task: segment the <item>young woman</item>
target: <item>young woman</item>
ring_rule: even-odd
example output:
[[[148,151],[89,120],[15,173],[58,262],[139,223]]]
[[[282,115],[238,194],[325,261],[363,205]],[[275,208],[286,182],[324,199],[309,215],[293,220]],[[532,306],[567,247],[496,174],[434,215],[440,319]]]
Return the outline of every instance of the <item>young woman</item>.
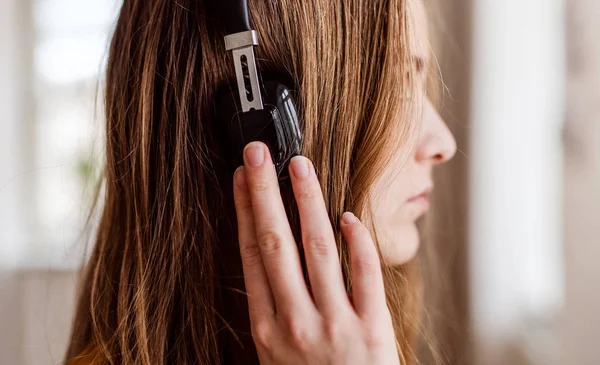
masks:
[[[420,243],[415,221],[428,210],[427,196],[433,188],[431,173],[434,166],[450,159],[455,151],[455,141],[425,94],[430,58],[426,15],[421,0],[309,0],[249,1],[251,23],[261,37],[257,55],[262,71],[286,76],[296,89],[304,138],[303,155],[294,158],[289,165],[293,191],[279,186],[268,148],[260,142],[249,143],[244,152],[244,167],[226,174],[211,119],[211,108],[218,87],[235,76],[223,44],[223,30],[210,14],[209,0],[125,0],[111,45],[106,84],[106,168],[101,220],[91,258],[86,266],[66,364],[209,364],[414,364],[420,309],[416,263],[412,260]]]

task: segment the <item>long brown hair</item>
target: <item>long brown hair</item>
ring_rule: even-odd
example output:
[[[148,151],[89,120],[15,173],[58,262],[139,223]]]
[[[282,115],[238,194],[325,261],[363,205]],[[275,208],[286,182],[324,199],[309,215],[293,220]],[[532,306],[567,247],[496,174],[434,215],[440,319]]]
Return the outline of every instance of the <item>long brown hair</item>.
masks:
[[[207,0],[124,0],[110,48],[106,82],[106,163],[101,217],[91,257],[86,265],[66,363],[86,358],[88,363],[129,365],[136,364],[258,364],[250,333],[231,197],[231,172],[224,168],[218,152],[220,147],[212,127],[212,101],[219,86],[234,78],[234,70],[223,45],[223,31],[211,15]],[[404,143],[413,130],[408,104],[400,102],[413,83],[406,0],[299,0],[255,1],[249,1],[251,22],[261,38],[257,56],[262,71],[286,76],[296,87],[304,137],[303,153],[314,162],[334,229],[343,211],[350,210],[363,217],[368,217],[371,187],[400,142]],[[415,363],[414,348],[418,324],[418,282],[414,262],[402,267],[385,267],[386,289],[403,365]],[[337,240],[349,292],[351,287],[347,249],[338,234]],[[299,231],[299,222],[290,207],[289,217],[295,233]]]

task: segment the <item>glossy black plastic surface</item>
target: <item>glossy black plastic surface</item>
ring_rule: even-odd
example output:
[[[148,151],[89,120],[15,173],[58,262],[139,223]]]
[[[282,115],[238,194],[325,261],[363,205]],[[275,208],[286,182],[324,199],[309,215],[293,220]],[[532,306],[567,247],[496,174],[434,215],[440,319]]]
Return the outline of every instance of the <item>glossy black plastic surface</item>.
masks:
[[[218,13],[219,18],[225,29],[227,35],[250,30],[249,17],[248,15],[247,0],[211,0]]]
[[[263,96],[264,110],[254,110],[244,113],[241,110],[236,89],[231,87],[221,93],[216,105],[216,116],[217,128],[221,130],[222,143],[228,159],[234,168],[243,164],[243,148],[252,141],[261,141],[268,145],[281,180],[287,178],[287,165],[291,158],[301,153],[302,145],[302,134],[295,102],[292,93],[288,87],[276,81],[272,81],[264,84]]]

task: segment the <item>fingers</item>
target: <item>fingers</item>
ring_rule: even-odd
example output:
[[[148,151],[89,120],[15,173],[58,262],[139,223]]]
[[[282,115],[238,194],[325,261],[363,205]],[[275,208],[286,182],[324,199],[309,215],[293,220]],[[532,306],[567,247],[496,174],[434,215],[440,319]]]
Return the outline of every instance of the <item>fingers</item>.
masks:
[[[338,311],[345,305],[349,305],[345,289],[335,240],[323,197],[321,187],[316,176],[312,163],[306,157],[296,156],[290,163],[290,174],[297,204],[302,228],[302,238],[308,272],[314,298],[317,308],[325,313]]]
[[[250,195],[249,195],[244,167],[240,167],[234,174],[234,198],[237,215],[238,229],[238,236],[246,290],[248,298],[248,305],[251,318],[256,318],[261,315],[275,312],[275,303],[262,260],[259,246],[256,239],[255,226]]]
[[[288,313],[306,313],[314,307],[303,276],[298,251],[288,221],[279,190],[279,184],[269,151],[265,144],[258,142],[251,142],[244,150],[245,171],[248,191],[254,216],[255,237],[260,250],[262,260],[274,298],[277,311]]]
[[[235,172],[234,195],[238,221],[239,238],[250,312],[256,315],[275,312],[302,318],[316,309],[310,297],[302,272],[299,255],[288,221],[279,190],[279,184],[268,149],[263,143],[253,142],[247,146],[244,152],[245,166]],[[290,174],[300,217],[306,262],[317,308],[325,315],[339,310],[349,303],[344,286],[336,244],[319,183],[311,162],[303,157],[295,157],[290,164]],[[375,317],[386,308],[385,292],[379,256],[368,229],[352,213],[345,213],[341,223],[341,229],[350,249],[353,282],[352,305],[357,315],[362,318]]]
[[[351,256],[353,291],[353,302],[356,313],[362,318],[377,316],[380,311],[386,306],[385,291],[383,283],[383,277],[378,253],[370,234],[366,227],[351,213],[345,213],[342,218],[341,227],[343,235],[348,244]]]

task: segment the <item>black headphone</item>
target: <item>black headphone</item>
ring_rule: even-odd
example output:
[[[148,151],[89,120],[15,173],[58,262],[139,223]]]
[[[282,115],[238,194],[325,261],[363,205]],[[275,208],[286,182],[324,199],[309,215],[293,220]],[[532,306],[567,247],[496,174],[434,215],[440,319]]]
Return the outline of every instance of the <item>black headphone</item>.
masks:
[[[283,179],[287,178],[287,164],[291,158],[301,153],[302,143],[302,135],[297,112],[291,89],[283,82],[277,78],[264,82],[256,63],[254,49],[258,44],[258,33],[251,29],[249,23],[247,0],[215,0],[213,5],[226,32],[225,41],[226,50],[232,52],[236,76],[236,86],[229,84],[220,89],[215,102],[216,120],[224,138],[223,143],[227,144],[228,158],[235,168],[243,164],[243,148],[252,141],[262,141],[269,147],[279,178]]]

